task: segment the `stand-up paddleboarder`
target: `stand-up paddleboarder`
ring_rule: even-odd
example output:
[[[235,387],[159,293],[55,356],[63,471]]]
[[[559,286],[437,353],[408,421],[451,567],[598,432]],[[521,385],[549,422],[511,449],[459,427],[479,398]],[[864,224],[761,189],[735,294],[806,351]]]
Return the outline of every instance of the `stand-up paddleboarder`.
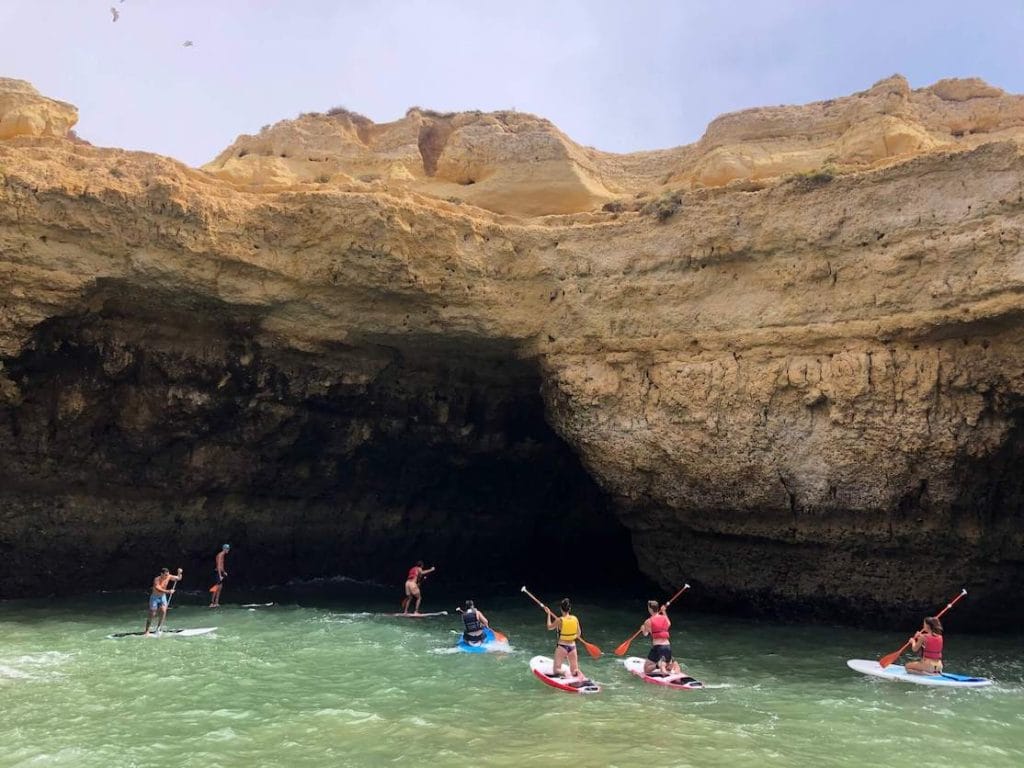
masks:
[[[149,612],[145,626],[144,637],[152,636],[150,629],[152,621],[158,610],[161,614],[155,631],[159,633],[165,623],[170,595],[174,594],[174,588],[171,588],[171,582],[180,582],[182,575],[182,569],[178,568],[177,575],[170,575],[168,568],[162,568],[160,574],[154,578],[149,603]]]
[[[405,584],[405,597],[402,603],[403,613],[409,613],[409,606],[413,597],[415,597],[415,609],[411,612],[419,613],[421,598],[421,594],[419,583],[423,578],[436,570],[436,566],[428,569],[424,569],[424,564],[421,559],[409,570]]]
[[[215,573],[216,583],[210,588],[211,596],[211,602],[208,607],[213,608],[220,607],[220,598],[224,580],[228,574],[225,568],[225,559],[231,548],[229,544],[224,544],[215,557]]]

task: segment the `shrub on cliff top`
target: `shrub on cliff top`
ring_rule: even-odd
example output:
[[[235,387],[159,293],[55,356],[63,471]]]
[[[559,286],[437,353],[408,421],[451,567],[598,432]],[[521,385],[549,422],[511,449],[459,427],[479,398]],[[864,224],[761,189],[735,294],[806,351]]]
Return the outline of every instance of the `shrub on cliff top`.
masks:
[[[369,118],[359,113],[342,106],[338,105],[327,110],[326,115],[332,117],[344,116],[353,122],[361,122],[368,123],[372,122]]]
[[[426,117],[437,119],[449,119],[455,116],[456,112],[441,112],[431,109],[427,109],[417,106],[413,106],[408,109],[406,113],[406,117],[409,117],[412,113],[417,112]]]

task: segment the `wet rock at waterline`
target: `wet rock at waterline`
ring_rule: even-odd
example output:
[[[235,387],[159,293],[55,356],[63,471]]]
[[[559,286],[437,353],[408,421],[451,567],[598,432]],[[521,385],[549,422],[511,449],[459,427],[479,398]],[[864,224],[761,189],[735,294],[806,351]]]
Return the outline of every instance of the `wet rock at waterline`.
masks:
[[[253,571],[270,580],[337,572],[396,581],[411,557],[443,561],[454,580],[537,573],[613,577],[639,569],[666,589],[689,580],[693,603],[739,611],[878,619],[937,608],[964,583],[973,596],[958,610],[966,623],[1002,623],[1024,570],[1021,454],[1024,164],[1020,99],[969,80],[913,91],[896,78],[842,102],[842,131],[826,119],[836,107],[810,105],[786,114],[742,113],[717,121],[702,144],[620,157],[574,147],[548,123],[530,118],[443,117],[415,112],[406,153],[403,129],[354,123],[343,149],[316,135],[330,175],[237,175],[271,150],[240,143],[231,173],[196,171],[164,158],[25,133],[0,143],[0,586],[4,596],[137,584],[156,559],[203,563],[220,537],[243,544]],[[712,159],[753,157],[766,142],[789,161],[751,162],[756,170],[709,188]],[[847,147],[816,170],[795,166],[794,132],[802,119],[816,124],[815,152]],[[911,138],[882,153],[850,150],[856,138],[897,129]],[[401,155],[415,171],[362,181],[360,171]],[[279,124],[274,133],[293,156],[307,132]],[[489,175],[461,184],[481,199],[449,199],[450,188],[486,166]],[[543,146],[542,163],[515,154]],[[896,109],[900,127],[878,117]]]

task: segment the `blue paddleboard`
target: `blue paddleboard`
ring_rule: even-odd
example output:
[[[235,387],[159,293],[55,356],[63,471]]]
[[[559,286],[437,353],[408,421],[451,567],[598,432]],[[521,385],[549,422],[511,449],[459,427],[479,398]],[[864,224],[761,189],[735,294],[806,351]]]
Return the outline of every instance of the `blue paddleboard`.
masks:
[[[490,628],[484,628],[484,635],[485,639],[483,643],[477,644],[468,644],[461,636],[456,646],[460,651],[468,653],[484,653],[498,651],[508,651],[509,647],[507,643],[502,643],[497,641],[493,632]]]

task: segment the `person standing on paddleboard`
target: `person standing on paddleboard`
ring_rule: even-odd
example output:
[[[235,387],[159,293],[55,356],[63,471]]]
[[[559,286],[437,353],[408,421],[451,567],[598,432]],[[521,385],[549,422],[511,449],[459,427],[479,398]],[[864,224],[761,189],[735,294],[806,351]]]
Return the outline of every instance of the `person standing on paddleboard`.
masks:
[[[939,617],[925,617],[921,629],[915,634],[911,641],[911,652],[922,654],[920,660],[910,661],[904,667],[908,673],[930,675],[940,674],[943,670],[942,658],[943,644],[943,628]]]
[[[428,569],[424,569],[424,564],[421,559],[409,570],[405,584],[405,597],[402,604],[403,613],[409,613],[409,606],[413,597],[415,597],[415,607],[412,613],[419,613],[421,598],[421,593],[419,585],[420,580],[436,570],[436,566]]]
[[[155,630],[159,633],[165,623],[167,612],[169,596],[174,593],[174,589],[170,588],[171,582],[180,582],[182,575],[182,569],[178,568],[177,575],[171,575],[167,568],[163,568],[158,576],[154,578],[149,603],[149,612],[145,627],[144,636],[151,636],[150,628],[152,621],[159,609],[161,616]]]
[[[681,669],[678,663],[673,658],[671,648],[669,631],[672,624],[667,616],[667,606],[658,604],[657,600],[649,600],[647,606],[649,613],[649,618],[644,621],[641,630],[644,636],[650,636],[652,640],[652,647],[644,666],[644,672],[648,675],[658,674],[662,676],[681,673]]]
[[[564,662],[568,661],[571,679],[580,677],[576,641],[581,635],[581,627],[578,618],[571,614],[571,601],[567,598],[563,598],[560,603],[561,617],[556,617],[547,607],[547,629],[557,631],[556,649],[554,655],[552,677],[561,676],[561,667]]]
[[[464,629],[463,638],[466,643],[476,645],[483,643],[486,638],[484,629],[489,627],[488,621],[484,614],[475,608],[473,599],[465,601],[465,609],[462,614],[464,625]]]
[[[211,594],[211,602],[208,608],[213,608],[220,607],[220,598],[223,586],[224,579],[228,575],[225,566],[226,555],[230,552],[230,544],[223,544],[221,551],[218,552],[215,558],[215,576],[216,582],[210,590]]]

